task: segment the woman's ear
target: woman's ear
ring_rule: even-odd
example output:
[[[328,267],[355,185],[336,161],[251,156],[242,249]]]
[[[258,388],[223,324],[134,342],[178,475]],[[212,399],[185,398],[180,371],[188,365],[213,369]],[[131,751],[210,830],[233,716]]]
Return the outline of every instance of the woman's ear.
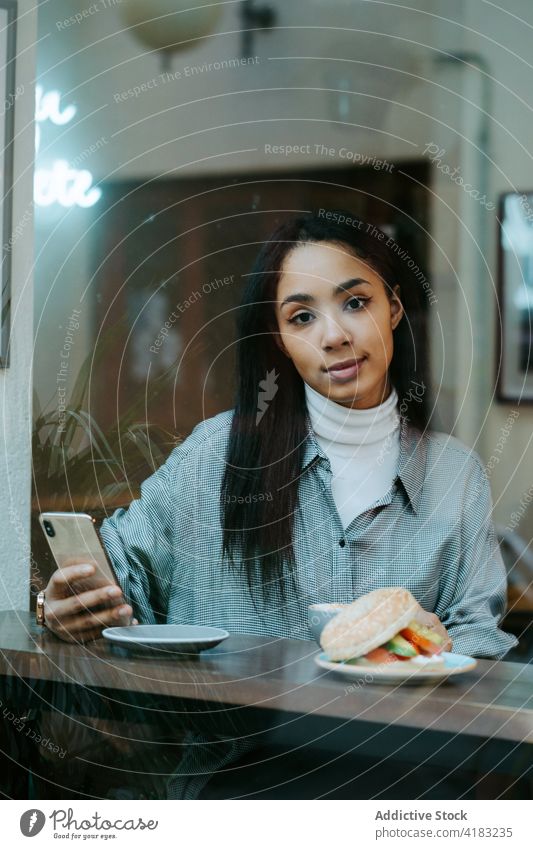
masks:
[[[394,330],[398,325],[404,314],[403,306],[400,299],[400,295],[401,291],[398,283],[397,285],[393,287],[392,296],[390,300],[391,320],[392,329]]]

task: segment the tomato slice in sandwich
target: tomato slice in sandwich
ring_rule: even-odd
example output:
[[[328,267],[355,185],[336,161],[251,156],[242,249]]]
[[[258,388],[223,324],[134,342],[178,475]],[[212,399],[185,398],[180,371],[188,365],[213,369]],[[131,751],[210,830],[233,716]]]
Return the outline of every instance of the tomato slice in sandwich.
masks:
[[[410,642],[422,652],[429,655],[434,655],[442,653],[442,646],[424,636],[416,631],[409,628],[405,628],[399,632],[404,638]]]
[[[378,647],[364,655],[365,658],[371,662],[375,664],[396,662],[399,658],[394,654],[388,651],[382,647]]]

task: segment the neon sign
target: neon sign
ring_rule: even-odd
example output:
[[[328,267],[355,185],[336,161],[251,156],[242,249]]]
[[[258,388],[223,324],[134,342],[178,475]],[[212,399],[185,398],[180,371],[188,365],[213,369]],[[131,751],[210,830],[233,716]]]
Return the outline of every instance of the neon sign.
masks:
[[[54,162],[51,168],[36,168],[34,176],[34,200],[36,205],[47,207],[55,203],[66,208],[77,206],[84,208],[92,207],[101,197],[102,191],[93,185],[93,177],[90,171],[71,168],[67,161],[61,159]],[[41,137],[41,124],[48,121],[57,126],[63,126],[72,121],[78,109],[72,104],[61,109],[61,93],[56,90],[45,92],[42,86],[37,85],[36,90],[36,110],[35,115],[36,133],[35,144],[36,156],[39,152]]]
[[[74,117],[77,111],[75,106],[71,105],[62,110],[60,106],[61,95],[59,91],[53,90],[45,93],[42,86],[36,85],[36,108],[35,119],[38,124],[43,122],[49,120],[56,125],[61,126],[70,122]]]

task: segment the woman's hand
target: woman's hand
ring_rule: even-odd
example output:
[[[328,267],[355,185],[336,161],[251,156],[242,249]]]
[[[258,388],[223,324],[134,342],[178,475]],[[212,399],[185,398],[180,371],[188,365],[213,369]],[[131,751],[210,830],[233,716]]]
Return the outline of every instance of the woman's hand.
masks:
[[[72,564],[57,570],[53,573],[45,590],[44,617],[47,628],[63,640],[70,642],[86,642],[100,637],[103,628],[130,624],[133,610],[130,605],[125,604],[121,587],[112,584],[92,590],[76,590],[77,582],[86,582],[95,572],[95,564]],[[105,604],[106,609],[92,610]],[[132,624],[139,624],[134,619]]]
[[[433,630],[446,641],[443,646],[443,651],[452,651],[452,640],[447,631],[440,621],[436,614],[427,611],[420,607],[419,611],[415,615],[413,619],[419,623]]]

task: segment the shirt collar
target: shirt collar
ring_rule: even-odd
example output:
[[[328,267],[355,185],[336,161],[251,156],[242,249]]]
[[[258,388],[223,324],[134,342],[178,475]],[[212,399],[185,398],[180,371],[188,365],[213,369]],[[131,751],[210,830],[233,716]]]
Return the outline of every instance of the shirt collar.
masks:
[[[398,465],[398,476],[404,488],[415,513],[419,512],[426,467],[427,455],[427,433],[420,430],[409,422],[407,418],[400,413],[400,445]],[[314,461],[320,458],[330,467],[330,461],[316,439],[308,413],[306,417],[307,434],[302,465],[302,472]]]

